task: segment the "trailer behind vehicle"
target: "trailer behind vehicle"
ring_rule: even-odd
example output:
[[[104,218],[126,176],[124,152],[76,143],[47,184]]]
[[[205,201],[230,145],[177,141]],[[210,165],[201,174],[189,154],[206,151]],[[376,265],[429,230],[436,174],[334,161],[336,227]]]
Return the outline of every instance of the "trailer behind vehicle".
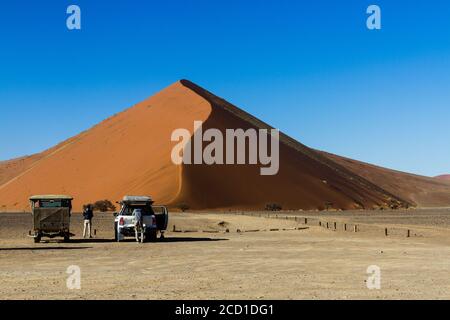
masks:
[[[64,238],[64,241],[70,241],[70,218],[71,214],[73,197],[65,195],[37,195],[30,197],[30,199],[33,221],[33,230],[29,233],[34,239],[34,243],[39,243],[43,237],[55,238],[59,236]]]

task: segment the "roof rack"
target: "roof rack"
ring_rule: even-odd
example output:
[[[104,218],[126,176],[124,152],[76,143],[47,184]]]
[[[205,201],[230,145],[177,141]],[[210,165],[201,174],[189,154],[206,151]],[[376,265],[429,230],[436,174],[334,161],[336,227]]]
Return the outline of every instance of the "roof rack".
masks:
[[[64,195],[34,195],[29,198],[29,200],[33,201],[42,200],[73,200],[73,198],[72,196]]]
[[[150,196],[124,196],[122,201],[125,202],[148,202],[152,203],[154,202]]]

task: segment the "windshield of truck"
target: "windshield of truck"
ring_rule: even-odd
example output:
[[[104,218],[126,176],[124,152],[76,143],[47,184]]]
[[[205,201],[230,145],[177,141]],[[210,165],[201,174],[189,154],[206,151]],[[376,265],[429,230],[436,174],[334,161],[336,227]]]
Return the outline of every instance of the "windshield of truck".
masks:
[[[70,207],[70,201],[66,200],[39,200],[37,204],[37,207],[44,208],[53,208],[66,207]]]

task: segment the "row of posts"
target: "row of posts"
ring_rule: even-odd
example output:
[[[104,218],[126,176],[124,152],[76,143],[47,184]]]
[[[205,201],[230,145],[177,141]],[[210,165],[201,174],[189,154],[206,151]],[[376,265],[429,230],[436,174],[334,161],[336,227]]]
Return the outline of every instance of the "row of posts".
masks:
[[[358,225],[354,224],[356,225],[353,225],[353,232],[355,232],[355,233],[359,231],[358,229]],[[406,236],[407,237],[409,238],[411,235],[411,230],[409,229],[407,229]],[[348,230],[347,225],[348,227],[347,223],[343,223],[343,230],[346,231]],[[389,235],[388,228],[384,228],[384,232],[385,236],[387,236]],[[335,230],[337,230],[337,222],[333,222],[334,231]],[[330,227],[330,226],[329,222],[326,222],[326,228],[329,229]],[[322,222],[320,220],[319,222],[319,226],[322,226]],[[307,219],[305,217],[305,224],[307,223]],[[297,219],[296,220],[297,222]]]
[[[359,232],[357,224],[353,225],[353,232]],[[407,228],[407,232],[406,237],[410,238],[411,234],[411,230]],[[301,218],[306,226],[308,223],[308,218],[304,217],[306,218]],[[384,232],[385,236],[389,236],[388,229],[389,228],[384,228]],[[343,226],[344,232],[348,230],[347,226],[348,227],[347,223],[344,223]],[[337,222],[333,222],[334,231],[335,230],[337,230]],[[326,228],[329,229],[330,227],[329,222],[326,222]],[[300,218],[296,217],[294,217],[294,221],[299,221]],[[322,227],[322,223],[319,219],[318,225]],[[267,217],[269,218],[272,216],[269,214],[267,214]],[[286,221],[290,217],[286,216],[285,216]],[[275,218],[278,219],[278,215],[275,215]],[[259,217],[263,216],[260,212]],[[242,215],[244,214],[243,212]]]

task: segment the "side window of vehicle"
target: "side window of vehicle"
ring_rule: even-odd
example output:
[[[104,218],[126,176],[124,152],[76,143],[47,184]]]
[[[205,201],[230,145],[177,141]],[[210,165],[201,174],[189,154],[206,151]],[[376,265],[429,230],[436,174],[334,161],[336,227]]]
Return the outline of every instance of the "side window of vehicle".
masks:
[[[128,214],[128,208],[126,206],[122,206],[121,210],[120,211],[119,215],[122,215],[123,216]]]

